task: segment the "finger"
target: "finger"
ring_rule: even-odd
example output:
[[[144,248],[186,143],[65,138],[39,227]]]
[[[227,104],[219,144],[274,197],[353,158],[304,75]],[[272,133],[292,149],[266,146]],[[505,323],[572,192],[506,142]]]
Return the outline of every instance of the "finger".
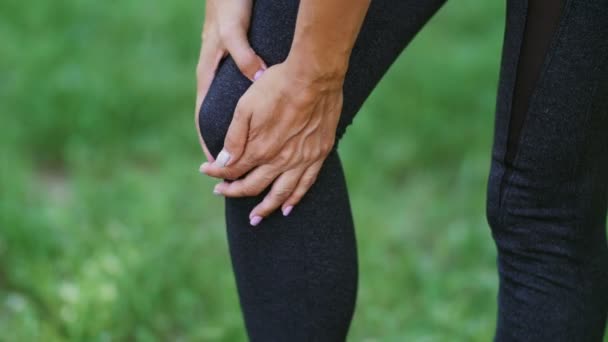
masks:
[[[245,30],[235,27],[228,32],[226,37],[224,37],[224,45],[242,73],[252,81],[256,81],[267,67],[262,58],[258,56],[250,45]]]
[[[216,72],[219,62],[225,53],[225,50],[221,49],[216,41],[207,41],[202,45],[196,71],[197,86],[195,110],[195,125],[200,143],[206,156],[207,160],[212,161],[214,160],[204,141],[200,131],[199,118],[201,105],[207,93]]]
[[[251,119],[252,115],[248,99],[250,95],[247,91],[238,102],[224,140],[224,145],[222,151],[218,154],[217,165],[220,167],[232,165],[238,160],[239,160],[245,149],[248,139]],[[249,171],[247,168],[244,172]]]
[[[269,215],[276,210],[288,199],[295,189],[300,179],[304,172],[304,168],[299,168],[297,169],[289,170],[278,177],[273,184],[271,189],[262,201],[250,212],[249,218],[251,226],[256,226],[261,220]]]
[[[245,177],[231,182],[223,182],[216,185],[214,189],[214,194],[223,195],[227,197],[243,197],[256,196],[263,192],[276,178],[280,173],[274,166],[267,164],[256,168]]]
[[[222,166],[222,162],[226,160],[225,154],[225,150],[222,150],[214,162],[205,162],[200,166],[199,171],[211,177],[222,179],[237,180],[260,164],[248,157],[244,157],[240,158],[239,163],[234,165],[226,166]]]
[[[307,168],[299,179],[298,183],[294,190],[288,198],[283,204],[281,208],[282,212],[284,216],[288,216],[291,212],[295,205],[297,205],[312,186],[316,180],[319,172],[323,163],[323,159],[313,164]]]

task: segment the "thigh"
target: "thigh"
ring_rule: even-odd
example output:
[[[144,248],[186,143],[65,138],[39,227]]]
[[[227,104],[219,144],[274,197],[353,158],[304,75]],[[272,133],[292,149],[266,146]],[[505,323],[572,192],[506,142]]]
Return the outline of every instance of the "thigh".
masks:
[[[529,99],[527,109],[523,112],[522,125],[512,157],[508,160],[507,144],[512,128],[510,124],[516,71],[525,21],[526,9],[519,1],[510,1],[511,16],[508,20],[504,51],[495,130],[491,183],[490,192],[490,201],[494,209],[512,204],[524,207],[538,208],[561,207],[565,210],[577,210],[586,205],[581,194],[595,192],[598,196],[605,189],[607,178],[602,176],[608,172],[607,136],[608,124],[608,0],[566,0],[561,17],[551,41]]]
[[[606,209],[608,201],[608,88],[608,0],[566,0],[553,34],[538,69],[529,71],[538,74],[522,112],[511,109],[517,102],[517,65],[527,63],[523,38],[529,13],[526,5],[535,0],[523,1],[509,0],[507,25],[498,100],[492,163],[488,189],[488,216],[498,250],[498,263],[500,275],[499,306],[496,340],[568,340],[594,341],[601,340],[608,308],[608,250],[606,246]],[[521,128],[515,127],[513,115],[521,115]],[[513,129],[521,129],[513,140]]]

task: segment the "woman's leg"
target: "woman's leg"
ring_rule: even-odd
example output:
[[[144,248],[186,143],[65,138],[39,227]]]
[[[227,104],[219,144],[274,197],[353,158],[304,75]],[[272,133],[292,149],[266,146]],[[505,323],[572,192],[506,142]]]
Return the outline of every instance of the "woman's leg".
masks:
[[[606,244],[606,217],[608,186],[608,0],[508,0],[508,13],[495,124],[495,136],[488,190],[487,215],[497,247],[500,279],[498,314],[496,341],[601,341],[608,311],[608,250]]]
[[[339,341],[345,339],[354,309],[357,286],[357,262],[355,236],[346,185],[338,154],[334,149],[325,162],[315,183],[289,216],[284,218],[279,211],[266,218],[256,227],[249,226],[248,213],[265,195],[247,198],[226,199],[226,216],[229,244],[241,305],[250,339],[254,341]],[[344,87],[344,105],[337,133],[338,141],[364,101],[402,50],[431,16],[438,10],[445,0],[395,0],[391,1],[373,1],[353,51]],[[221,65],[201,108],[200,123],[201,131],[212,154],[216,155],[220,150],[237,101],[251,83],[240,74],[232,60],[228,58]],[[257,0],[254,4],[250,40],[257,53],[270,65],[284,61],[289,51],[297,15],[298,1]]]

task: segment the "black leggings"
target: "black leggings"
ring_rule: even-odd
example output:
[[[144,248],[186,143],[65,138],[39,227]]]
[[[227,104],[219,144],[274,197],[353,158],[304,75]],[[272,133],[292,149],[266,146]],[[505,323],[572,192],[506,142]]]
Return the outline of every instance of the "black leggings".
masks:
[[[608,188],[608,0],[508,0],[506,27],[497,102],[491,165],[487,194],[487,217],[497,248],[500,283],[496,341],[601,341],[608,308],[608,255],[605,230]],[[251,341],[341,341],[345,339],[353,313],[357,290],[357,259],[355,235],[346,185],[338,154],[334,148],[327,158],[316,182],[290,216],[274,213],[253,230],[249,225],[248,214],[267,192],[257,197],[226,199],[226,218],[230,251],[248,334]],[[344,105],[337,133],[337,143],[367,97],[407,44],[442,5],[445,0],[373,0],[354,48],[344,86]],[[215,156],[220,150],[237,101],[251,84],[228,57],[222,62],[201,109],[200,128],[209,149]],[[287,57],[293,36],[298,7],[298,0],[257,0],[254,5],[250,38],[253,47],[268,64],[280,63]]]

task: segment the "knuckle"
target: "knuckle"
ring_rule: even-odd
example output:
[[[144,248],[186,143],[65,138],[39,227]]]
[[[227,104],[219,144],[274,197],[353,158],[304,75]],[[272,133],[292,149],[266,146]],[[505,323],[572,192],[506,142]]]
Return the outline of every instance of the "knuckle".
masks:
[[[327,140],[322,144],[321,151],[321,156],[323,157],[329,154],[332,149],[334,144],[333,141],[334,140]]]
[[[278,164],[284,167],[285,166],[289,165],[292,157],[293,157],[294,153],[289,149],[282,149],[277,157],[277,160]]]
[[[243,174],[248,171],[254,168],[255,164],[256,165],[252,159],[249,151],[246,151],[245,153],[241,155],[241,157],[237,160],[236,164],[231,166],[232,167],[237,167],[242,170],[245,170],[241,173]]]
[[[304,108],[308,107],[318,99],[318,95],[317,91],[313,91],[313,90],[308,89],[306,90],[301,92],[297,97],[294,104],[297,108]]]
[[[260,163],[264,162],[268,160],[269,153],[268,149],[263,148],[259,148],[252,151],[251,158],[252,163]]]
[[[262,126],[252,125],[249,127],[248,140],[249,141],[255,141],[260,139],[263,135],[264,127]]]
[[[316,151],[314,160],[312,161],[316,161],[322,159],[326,154],[324,148],[320,148],[320,149]]]
[[[251,156],[247,157],[249,158],[243,158],[243,163],[242,163],[244,171],[245,170],[250,170],[261,164],[256,159]]]
[[[303,183],[304,187],[303,188],[304,192],[307,190],[305,188],[309,188],[316,180],[317,176],[316,172],[314,175],[307,175],[303,177]]]
[[[255,185],[248,185],[246,188],[246,195],[251,196],[257,196],[261,194],[263,190],[263,187]]]
[[[264,150],[262,158],[264,159],[262,160],[268,163],[271,161],[275,160],[280,152],[274,149],[269,148]],[[282,158],[278,158],[283,162],[284,161]],[[281,166],[281,162],[280,161],[279,166]]]
[[[283,187],[272,191],[271,195],[271,199],[277,202],[283,201],[293,193],[293,189],[287,187]]]
[[[253,190],[250,185],[248,185],[243,183],[239,183],[237,187],[234,189],[234,193],[235,195],[240,197],[245,196],[251,196],[253,192]]]
[[[238,188],[234,190],[240,197],[249,196],[255,196],[259,195],[262,191],[264,189],[260,189],[260,186],[255,183],[253,183],[245,181],[239,181]]]
[[[323,154],[323,146],[321,146],[317,149],[315,149],[313,154],[312,155],[311,161],[315,161],[319,159],[320,159]]]
[[[274,176],[271,174],[267,174],[263,175],[259,183],[262,188],[272,183],[274,179]]]
[[[311,149],[307,148],[303,149],[301,154],[300,155],[300,160],[305,163],[308,163],[312,161],[313,159],[313,152]]]
[[[237,173],[235,170],[229,169],[223,169],[220,175],[223,178],[231,180],[236,180],[238,177]]]

